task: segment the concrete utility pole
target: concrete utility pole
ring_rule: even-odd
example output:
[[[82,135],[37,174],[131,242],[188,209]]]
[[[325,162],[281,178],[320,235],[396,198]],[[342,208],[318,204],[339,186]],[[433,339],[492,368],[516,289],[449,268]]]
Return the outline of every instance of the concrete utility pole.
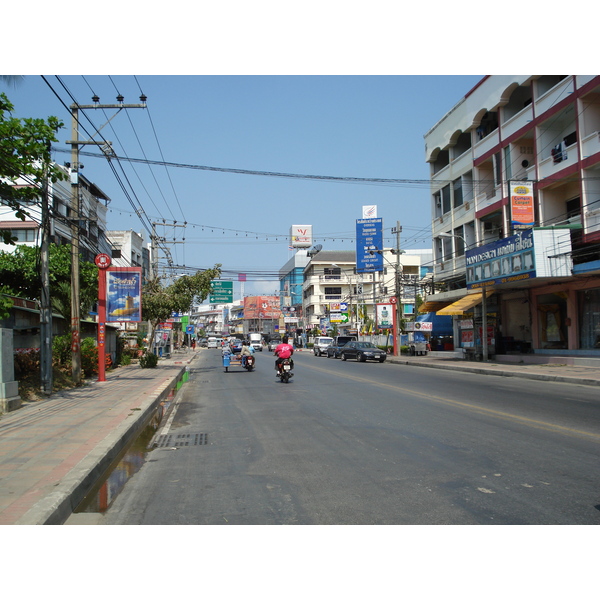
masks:
[[[396,227],[392,229],[392,233],[396,233],[396,248],[395,285],[396,307],[395,306],[396,313],[394,337],[394,347],[396,356],[400,354],[399,348],[400,348],[399,338],[400,324],[400,320],[402,312],[401,300],[400,277],[400,235],[402,228],[399,221],[397,221]]]
[[[43,194],[41,207],[42,215],[41,228],[42,232],[40,254],[41,295],[40,318],[40,369],[41,389],[44,394],[51,394],[53,386],[52,359],[52,314],[50,293],[49,266],[49,241],[50,231],[49,208],[48,178],[46,173],[44,180]]]
[[[140,96],[141,104],[123,104],[123,98],[120,94],[117,98],[118,104],[100,104],[97,96],[93,96],[94,105],[81,105],[76,103],[71,105],[72,117],[72,139],[65,142],[72,146],[71,155],[72,213],[71,220],[72,245],[71,260],[71,338],[72,360],[72,379],[75,384],[80,384],[82,367],[81,362],[80,331],[80,282],[79,278],[80,270],[79,264],[80,248],[80,222],[82,218],[80,202],[79,173],[80,168],[79,159],[79,145],[96,145],[103,146],[107,142],[91,140],[84,141],[79,139],[79,110],[92,109],[119,109],[111,119],[123,109],[130,108],[146,108],[146,96]]]

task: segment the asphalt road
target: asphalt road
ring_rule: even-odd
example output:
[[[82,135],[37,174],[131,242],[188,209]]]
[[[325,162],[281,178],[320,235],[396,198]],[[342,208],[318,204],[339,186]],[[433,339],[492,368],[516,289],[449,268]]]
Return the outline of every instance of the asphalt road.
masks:
[[[289,385],[276,380],[271,353],[257,353],[257,369],[251,373],[236,367],[225,374],[218,350],[203,350],[191,367],[191,376],[177,402],[168,431],[174,441],[177,435],[195,434],[189,440],[202,440],[198,445],[158,447],[149,453],[142,469],[129,481],[101,522],[110,524],[600,524],[600,400],[595,388],[389,364],[345,362],[297,352],[295,376]]]

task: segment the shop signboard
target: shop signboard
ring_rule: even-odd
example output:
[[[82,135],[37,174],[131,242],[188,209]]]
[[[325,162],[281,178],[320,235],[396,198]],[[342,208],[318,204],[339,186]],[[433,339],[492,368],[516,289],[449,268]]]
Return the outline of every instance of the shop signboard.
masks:
[[[528,181],[512,182],[510,184],[510,193],[511,223],[515,229],[526,228],[532,227],[535,223],[534,199],[533,188],[533,182]]]

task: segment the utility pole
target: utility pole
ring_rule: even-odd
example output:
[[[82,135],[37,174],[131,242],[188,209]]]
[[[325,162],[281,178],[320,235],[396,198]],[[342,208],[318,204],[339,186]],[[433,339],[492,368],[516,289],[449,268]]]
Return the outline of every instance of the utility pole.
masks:
[[[123,104],[124,97],[120,95],[117,98],[118,104],[100,104],[98,95],[92,98],[94,105],[82,105],[75,103],[71,105],[72,117],[72,139],[65,142],[71,145],[71,176],[72,198],[71,232],[72,236],[71,269],[71,339],[72,361],[72,379],[75,384],[79,384],[81,380],[82,365],[81,360],[80,333],[80,282],[79,278],[80,270],[79,264],[80,254],[80,223],[82,219],[80,198],[79,173],[81,166],[79,162],[79,145],[94,145],[103,146],[106,142],[91,140],[84,141],[79,139],[79,110],[92,109],[119,109],[110,120],[123,109],[130,108],[147,108],[145,95],[140,96],[141,104]]]
[[[394,345],[395,355],[399,355],[399,349],[400,345],[399,342],[400,320],[402,312],[400,282],[400,235],[402,228],[399,221],[397,221],[396,227],[392,229],[392,233],[396,233],[396,247],[395,252],[396,256],[395,277],[395,288],[396,304],[395,309],[396,313],[394,337]]]
[[[42,232],[40,255],[41,295],[40,318],[40,364],[41,386],[42,393],[50,395],[53,389],[52,364],[52,314],[50,294],[49,265],[49,238],[50,232],[48,179],[47,170],[44,177],[42,204],[41,203],[42,219],[41,227]]]

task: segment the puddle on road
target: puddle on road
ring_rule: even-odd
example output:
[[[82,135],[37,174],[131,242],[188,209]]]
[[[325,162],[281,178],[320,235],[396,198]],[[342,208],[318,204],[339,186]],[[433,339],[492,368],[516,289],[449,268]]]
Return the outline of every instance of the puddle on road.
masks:
[[[78,513],[105,513],[109,508],[130,478],[141,469],[149,451],[148,446],[160,426],[162,420],[172,402],[175,391],[173,389],[166,401],[162,402],[149,422],[140,434],[113,462],[104,475],[95,485],[73,512]]]

